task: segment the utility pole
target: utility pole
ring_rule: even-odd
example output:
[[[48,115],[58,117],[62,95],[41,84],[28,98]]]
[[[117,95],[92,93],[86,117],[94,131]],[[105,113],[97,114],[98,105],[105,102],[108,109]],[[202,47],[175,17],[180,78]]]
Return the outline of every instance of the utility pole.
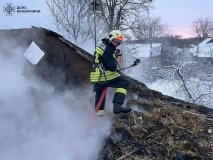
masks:
[[[122,26],[124,17],[123,19],[122,8],[120,5],[119,9],[118,14],[117,26],[118,24],[118,30],[122,31]],[[126,65],[124,64],[126,59],[125,54],[122,54],[122,56],[119,56],[117,60],[118,60],[120,66],[123,67]],[[121,51],[124,51],[123,46],[122,44],[120,47]]]
[[[94,3],[93,4],[94,20],[94,27],[95,41],[95,50],[97,46],[97,40],[96,33],[97,35],[96,26],[96,0],[93,0]]]
[[[153,49],[152,45],[153,41],[152,43],[153,39],[153,26],[151,25],[149,30],[149,34],[150,48],[150,57],[152,58],[153,57],[153,53],[152,52],[153,50],[152,47]]]
[[[96,23],[96,19],[97,13],[95,12],[101,9],[101,4],[96,1],[98,0],[93,0],[92,3],[91,3],[94,16],[94,20],[93,18],[94,24],[94,34],[95,48],[96,50],[97,44],[97,34]]]
[[[117,21],[118,29],[121,30],[121,25],[123,22],[122,23],[123,17],[121,10],[122,11],[121,5],[118,12],[118,20]]]

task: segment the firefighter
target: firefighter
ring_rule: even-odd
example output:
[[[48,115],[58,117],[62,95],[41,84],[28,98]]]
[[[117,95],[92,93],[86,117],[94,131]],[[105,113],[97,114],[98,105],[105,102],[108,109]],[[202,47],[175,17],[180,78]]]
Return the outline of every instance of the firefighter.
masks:
[[[124,41],[124,36],[121,31],[117,30],[113,30],[108,36],[107,38],[103,38],[102,41],[97,47],[94,54],[93,66],[92,70],[90,74],[90,80],[94,85],[94,91],[96,92],[95,101],[95,106],[97,106],[98,102],[105,87],[111,87],[116,88],[116,89],[113,100],[113,110],[114,114],[125,113],[131,112],[131,108],[123,108],[122,105],[124,102],[127,92],[127,88],[129,84],[129,82],[125,80],[121,74],[119,72],[115,54],[116,48],[117,47]],[[98,112],[97,111],[97,115],[104,115],[105,97]]]

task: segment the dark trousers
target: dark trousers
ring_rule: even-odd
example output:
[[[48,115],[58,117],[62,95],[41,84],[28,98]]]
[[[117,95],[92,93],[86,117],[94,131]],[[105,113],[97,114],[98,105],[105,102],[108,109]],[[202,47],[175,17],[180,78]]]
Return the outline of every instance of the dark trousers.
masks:
[[[122,75],[121,77],[119,77],[113,80],[106,82],[97,83],[94,85],[95,93],[96,91],[95,102],[95,107],[96,107],[103,91],[105,87],[120,88],[126,89],[127,90],[129,83],[129,82],[124,79],[123,79]],[[124,102],[126,95],[123,93],[117,92],[114,94],[113,103],[117,103],[122,105]],[[101,105],[100,110],[103,110],[105,106],[105,97]]]

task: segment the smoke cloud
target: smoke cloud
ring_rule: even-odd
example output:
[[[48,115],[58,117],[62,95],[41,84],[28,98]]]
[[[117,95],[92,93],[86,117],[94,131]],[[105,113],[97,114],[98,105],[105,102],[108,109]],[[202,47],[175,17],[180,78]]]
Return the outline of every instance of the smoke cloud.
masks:
[[[55,92],[54,86],[48,84],[32,74],[24,74],[24,71],[29,64],[26,64],[26,60],[23,55],[23,49],[15,48],[13,54],[7,55],[0,49],[0,133],[0,159],[3,160],[92,160],[97,159],[100,150],[104,139],[109,135],[111,127],[110,118],[95,118],[92,120],[89,129],[87,126],[94,112],[93,107],[94,104],[90,101],[95,97],[91,90],[78,91],[74,90],[69,90],[58,93]]]

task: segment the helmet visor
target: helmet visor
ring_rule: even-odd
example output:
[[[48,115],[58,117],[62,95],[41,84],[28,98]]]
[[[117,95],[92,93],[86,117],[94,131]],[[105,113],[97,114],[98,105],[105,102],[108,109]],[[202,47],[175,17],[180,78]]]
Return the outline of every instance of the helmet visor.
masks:
[[[124,36],[122,35],[118,36],[114,39],[116,39],[122,41],[124,41]]]

